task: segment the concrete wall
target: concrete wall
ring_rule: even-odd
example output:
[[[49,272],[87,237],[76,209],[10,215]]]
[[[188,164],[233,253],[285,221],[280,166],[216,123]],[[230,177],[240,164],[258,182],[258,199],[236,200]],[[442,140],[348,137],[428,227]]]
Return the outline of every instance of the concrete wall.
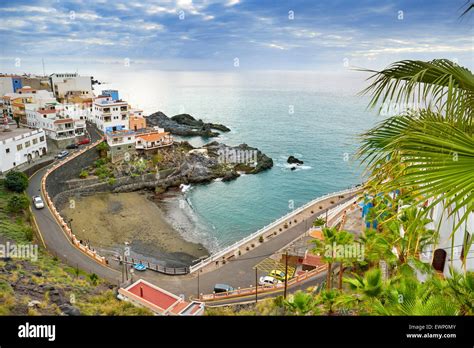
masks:
[[[100,158],[99,153],[96,148],[92,148],[79,156],[73,160],[66,163],[51,173],[48,177],[46,183],[46,189],[51,197],[54,197],[60,193],[65,190],[65,183],[69,180],[78,178],[80,173],[82,169],[91,165],[98,159]]]

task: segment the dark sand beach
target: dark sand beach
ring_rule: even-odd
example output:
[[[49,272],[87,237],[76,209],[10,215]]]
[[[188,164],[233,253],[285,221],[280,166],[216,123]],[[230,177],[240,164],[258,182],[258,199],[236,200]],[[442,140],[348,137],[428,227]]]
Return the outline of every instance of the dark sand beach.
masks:
[[[192,261],[209,254],[203,245],[185,240],[183,236],[183,231],[178,232],[167,220],[162,209],[150,199],[150,193],[144,192],[131,192],[129,193],[102,193],[89,196],[72,198],[76,201],[73,209],[68,205],[61,212],[65,218],[72,219],[71,225],[74,232],[78,238],[89,242],[91,246],[110,255],[122,251],[126,242],[130,242],[131,256],[162,264],[168,267],[190,265]]]

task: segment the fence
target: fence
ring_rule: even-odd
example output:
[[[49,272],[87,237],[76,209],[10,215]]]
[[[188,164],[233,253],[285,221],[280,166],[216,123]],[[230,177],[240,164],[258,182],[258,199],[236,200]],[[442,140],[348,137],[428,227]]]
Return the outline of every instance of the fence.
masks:
[[[245,296],[255,295],[255,292],[262,295],[276,291],[280,291],[284,289],[284,283],[280,283],[275,285],[259,285],[255,287],[251,285],[247,288],[240,288],[230,291],[221,293],[203,294],[199,294],[199,301],[211,301],[227,299],[231,299],[240,297]],[[310,271],[306,271],[303,273],[294,277],[287,281],[287,286],[290,287],[298,284],[308,279],[316,276],[327,270],[327,265],[321,265]]]
[[[362,189],[358,187],[356,187],[325,195],[317,198],[292,211],[248,236],[238,241],[233,244],[228,246],[196,264],[190,267],[190,274],[213,262],[225,255],[232,250],[234,250],[244,245],[254,239],[262,235],[270,229],[276,227],[281,223],[302,212],[306,209],[322,201],[331,197],[339,196],[356,193]]]
[[[105,265],[107,262],[106,258],[99,255],[92,249],[88,246],[81,244],[63,218],[57,210],[50,196],[46,189],[46,181],[49,175],[58,168],[73,159],[79,156],[85,152],[93,148],[103,141],[103,137],[101,139],[90,145],[74,153],[62,161],[54,165],[47,170],[41,181],[41,190],[48,206],[52,214],[56,220],[60,227],[66,234],[70,239],[73,245],[78,248],[78,249],[98,262]]]

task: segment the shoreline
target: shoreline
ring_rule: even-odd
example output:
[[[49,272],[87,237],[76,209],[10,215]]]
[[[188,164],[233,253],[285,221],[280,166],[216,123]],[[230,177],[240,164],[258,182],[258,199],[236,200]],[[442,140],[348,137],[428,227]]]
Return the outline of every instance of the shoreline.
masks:
[[[104,256],[117,256],[123,253],[126,241],[130,243],[130,256],[169,267],[178,267],[189,266],[199,258],[209,255],[209,251],[200,243],[195,243],[185,239],[181,233],[167,219],[163,210],[152,195],[145,191],[122,193],[100,193],[88,196],[82,196],[75,199],[74,207],[67,206],[61,209],[61,213],[68,220],[72,219],[71,224],[72,229],[79,239],[86,241],[94,248],[101,251]],[[94,207],[94,215],[90,211],[90,207]]]

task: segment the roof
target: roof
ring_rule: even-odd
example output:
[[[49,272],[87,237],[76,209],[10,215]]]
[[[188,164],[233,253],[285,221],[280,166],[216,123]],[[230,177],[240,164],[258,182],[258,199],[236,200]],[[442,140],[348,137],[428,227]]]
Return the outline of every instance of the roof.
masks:
[[[321,260],[321,256],[310,254],[312,253],[306,253],[302,263],[304,265],[312,266],[316,267],[321,265],[325,263]]]
[[[139,279],[133,284],[124,290],[157,307],[164,311],[169,309],[177,304],[181,302],[186,302],[183,299],[173,294],[150,283],[142,279]]]
[[[6,131],[0,130],[0,141],[1,141],[19,136],[23,135],[27,135],[30,133],[34,132],[38,133],[43,133],[43,130],[41,129],[20,128],[17,128],[15,124],[14,126],[10,125],[9,130],[10,131]]]
[[[54,113],[58,112],[58,110],[52,109],[42,109],[44,110],[38,109],[37,112],[43,114],[47,114]]]
[[[137,134],[137,137],[147,142],[150,142],[157,141],[166,136],[169,135],[169,132],[161,132],[159,133],[152,133],[140,135]]]
[[[66,119],[62,119],[56,120],[55,119],[54,124],[71,123],[75,121],[74,120],[70,118]]]

